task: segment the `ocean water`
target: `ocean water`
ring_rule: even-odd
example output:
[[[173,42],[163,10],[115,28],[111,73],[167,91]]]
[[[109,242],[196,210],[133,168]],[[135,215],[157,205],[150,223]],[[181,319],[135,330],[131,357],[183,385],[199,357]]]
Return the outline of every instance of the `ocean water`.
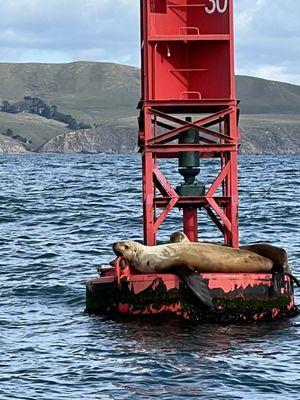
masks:
[[[85,281],[96,274],[96,267],[113,259],[111,243],[124,238],[140,239],[142,234],[141,183],[139,155],[0,155],[0,244],[1,252],[0,307],[0,399],[178,399],[300,399],[300,317],[270,323],[250,324],[239,326],[197,325],[170,318],[133,319],[98,317],[85,314]],[[300,276],[300,157],[245,157],[240,157],[240,229],[242,243],[265,241],[285,247],[289,252],[291,264],[296,275]],[[180,229],[180,214],[174,213],[163,228],[160,239],[165,241],[172,231]],[[201,238],[206,239],[217,238],[216,232],[201,213]],[[200,179],[206,183],[210,182],[216,167],[214,163],[204,162]],[[176,172],[176,165],[168,162],[161,166],[172,182],[180,182],[181,178]],[[295,290],[300,304],[300,291]]]

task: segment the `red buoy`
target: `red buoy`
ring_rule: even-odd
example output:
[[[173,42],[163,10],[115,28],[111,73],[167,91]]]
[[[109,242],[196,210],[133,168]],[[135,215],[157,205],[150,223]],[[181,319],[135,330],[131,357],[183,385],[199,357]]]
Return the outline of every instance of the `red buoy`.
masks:
[[[233,16],[233,0],[141,0],[141,33],[142,89],[139,122],[139,141],[143,171],[143,208],[144,244],[151,246],[156,244],[158,230],[173,208],[182,209],[183,230],[191,241],[198,242],[198,211],[205,212],[223,235],[225,244],[237,248],[239,244],[238,223],[238,145],[239,136],[238,119],[239,114],[235,86]],[[154,314],[166,312],[192,319],[215,321],[233,321],[256,320],[294,315],[296,310],[290,278],[280,274],[202,274],[212,294],[214,305],[213,311],[203,308],[175,274],[155,275],[139,275],[125,263],[122,268],[119,259],[115,267],[102,270],[102,275],[87,283],[87,312],[115,312],[125,314]],[[159,159],[178,159],[179,171],[185,182],[174,188],[159,167]],[[219,170],[208,188],[197,182],[197,175],[201,174],[201,161],[205,158],[218,159]]]

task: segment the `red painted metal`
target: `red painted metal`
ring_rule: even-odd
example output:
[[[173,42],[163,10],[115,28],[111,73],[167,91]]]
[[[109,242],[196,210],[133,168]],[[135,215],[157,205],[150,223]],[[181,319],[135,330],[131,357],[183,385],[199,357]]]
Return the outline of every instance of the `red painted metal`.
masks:
[[[144,243],[148,245],[156,244],[157,231],[172,209],[178,207],[183,209],[183,229],[192,241],[198,241],[198,211],[203,208],[222,233],[226,244],[238,248],[238,182],[237,159],[239,134],[237,102],[235,90],[233,36],[233,0],[141,0],[142,91],[140,121],[140,144],[143,162]],[[158,168],[158,160],[162,158],[178,158],[179,153],[195,151],[203,158],[220,158],[220,171],[204,196],[195,198],[179,197]],[[174,142],[189,129],[198,130],[200,137],[200,144],[178,144]],[[192,118],[193,123],[186,120],[187,116]],[[220,203],[220,197],[227,200]],[[158,208],[163,208],[161,214]]]
[[[252,273],[202,273],[203,277],[207,283],[213,298],[214,307],[208,311],[191,297],[184,287],[179,277],[173,274],[139,274],[132,270],[125,259],[118,259],[114,268],[106,268],[101,272],[101,276],[94,278],[87,283],[87,312],[93,313],[110,314],[141,315],[172,314],[191,320],[213,322],[235,323],[264,320],[268,321],[279,318],[290,317],[297,315],[297,307],[295,303],[292,284],[289,277],[283,276],[279,279],[267,273],[256,274]]]
[[[197,209],[198,208],[194,207],[189,206],[191,207],[184,207],[183,210],[183,229],[190,241],[195,242],[199,241],[198,240],[198,220]]]

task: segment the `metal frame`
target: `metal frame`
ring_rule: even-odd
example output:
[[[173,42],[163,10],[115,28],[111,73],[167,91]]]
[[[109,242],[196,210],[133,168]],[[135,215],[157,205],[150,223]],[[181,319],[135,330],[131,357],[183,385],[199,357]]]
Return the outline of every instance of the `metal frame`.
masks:
[[[140,150],[142,154],[143,178],[144,243],[148,245],[155,245],[158,230],[174,207],[183,208],[183,229],[191,241],[198,241],[198,209],[204,209],[210,218],[223,234],[225,243],[236,248],[239,244],[238,229],[238,167],[237,163],[239,132],[238,125],[238,104],[235,94],[233,48],[233,1],[229,1],[228,17],[230,29],[227,35],[201,35],[197,30],[197,35],[189,29],[181,30],[181,34],[175,36],[169,35],[152,35],[149,26],[156,3],[162,4],[164,0],[141,0],[141,17],[142,21],[141,32],[142,54],[142,97],[140,105],[141,110],[139,121],[140,130],[139,135]],[[228,49],[230,61],[228,69],[228,78],[230,85],[228,98],[204,98],[199,91],[199,96],[194,96],[195,91],[186,88],[187,99],[180,93],[177,98],[167,98],[169,88],[165,88],[166,98],[155,98],[156,78],[156,64],[162,61],[157,59],[157,45],[163,42],[169,54],[169,43],[193,43],[198,40],[202,42],[215,43],[216,40],[229,41]],[[157,163],[157,159],[166,158],[178,158],[180,152],[199,152],[201,158],[220,158],[220,170],[214,181],[203,197],[180,197],[159,169]],[[200,144],[185,145],[174,143],[188,129],[198,130],[200,137]],[[187,0],[176,0],[172,7],[195,7],[196,4]],[[195,122],[187,122],[181,115],[188,115],[194,117]],[[187,53],[190,60],[194,55],[187,46]],[[192,69],[182,68],[182,74],[188,73]],[[220,188],[221,195],[216,194]],[[194,72],[201,73],[200,69]],[[204,0],[200,3],[209,2]]]

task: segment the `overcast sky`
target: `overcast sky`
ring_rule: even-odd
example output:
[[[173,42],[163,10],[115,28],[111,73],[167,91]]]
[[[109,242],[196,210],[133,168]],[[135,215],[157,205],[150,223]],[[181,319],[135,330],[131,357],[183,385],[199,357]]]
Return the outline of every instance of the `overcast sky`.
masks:
[[[67,62],[80,60],[109,61],[138,66],[139,62],[139,0],[1,0],[0,5],[0,62]],[[236,61],[237,73],[300,84],[300,0],[234,0],[236,19]]]

